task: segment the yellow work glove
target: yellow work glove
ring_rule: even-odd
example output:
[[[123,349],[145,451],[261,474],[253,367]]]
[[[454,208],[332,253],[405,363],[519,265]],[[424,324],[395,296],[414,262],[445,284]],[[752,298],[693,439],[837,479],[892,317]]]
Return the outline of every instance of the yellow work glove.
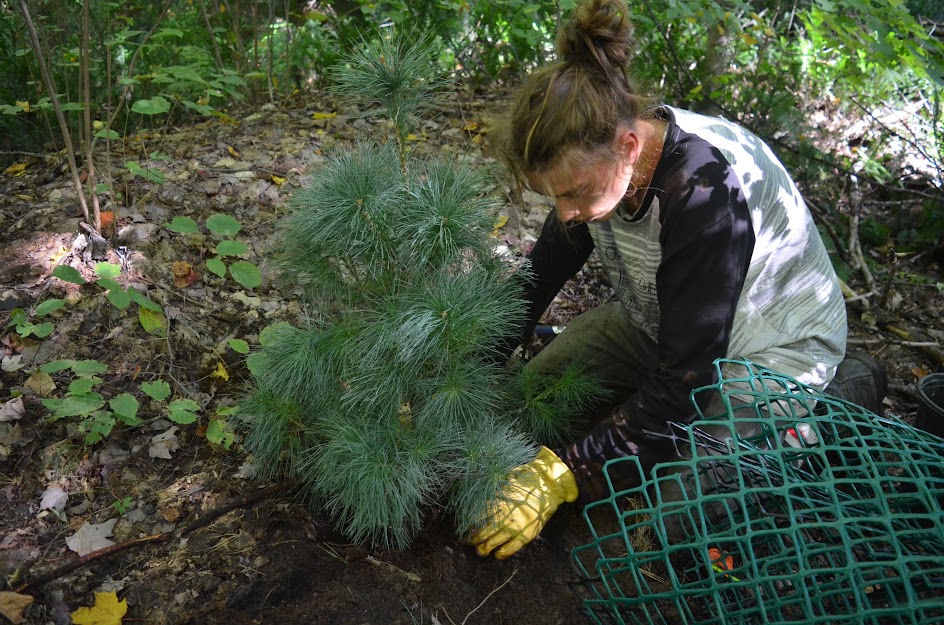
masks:
[[[515,469],[509,477],[508,482],[489,511],[484,525],[472,535],[470,542],[481,556],[486,556],[497,548],[494,555],[498,559],[504,559],[514,554],[537,536],[562,502],[574,502],[579,494],[574,476],[568,467],[547,447],[541,447],[534,460]]]

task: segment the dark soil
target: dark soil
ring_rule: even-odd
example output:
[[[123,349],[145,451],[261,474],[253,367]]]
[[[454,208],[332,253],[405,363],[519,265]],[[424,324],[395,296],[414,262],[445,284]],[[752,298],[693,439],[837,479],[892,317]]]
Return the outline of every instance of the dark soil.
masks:
[[[137,322],[137,312],[115,310],[97,287],[68,285],[49,276],[56,263],[70,264],[91,278],[95,260],[76,238],[83,233],[74,193],[60,162],[33,159],[25,176],[0,179],[0,327],[5,326],[14,307],[29,309],[49,297],[67,298],[68,306],[53,315],[57,330],[44,340],[24,339],[7,329],[0,333],[4,367],[0,375],[0,405],[22,391],[26,413],[14,421],[0,422],[0,566],[6,588],[34,597],[25,622],[66,624],[77,607],[92,605],[94,591],[113,590],[129,604],[124,623],[182,624],[492,624],[541,625],[584,622],[569,550],[592,539],[579,507],[564,506],[534,543],[506,562],[480,558],[454,532],[448,518],[433,520],[408,551],[396,552],[350,544],[321,512],[304,504],[289,487],[261,498],[253,494],[272,485],[247,475],[244,453],[237,442],[230,450],[206,441],[206,425],[218,407],[234,404],[248,378],[242,356],[227,346],[229,337],[254,341],[262,328],[278,320],[292,320],[299,311],[291,292],[277,288],[266,262],[273,227],[286,212],[285,200],[330,148],[384,129],[340,110],[335,119],[313,119],[312,112],[339,111],[330,101],[312,101],[282,110],[268,109],[234,116],[235,124],[217,120],[129,139],[112,157],[114,164],[135,158],[169,176],[163,186],[149,183],[114,165],[115,184],[125,195],[103,259],[121,265],[120,245],[128,251],[120,282],[138,288],[163,307],[171,325],[167,339],[148,335]],[[890,286],[902,296],[895,309],[849,305],[852,347],[869,351],[886,365],[891,383],[886,412],[914,419],[917,376],[943,367],[935,355],[943,337],[941,267],[918,260]],[[64,373],[52,377],[58,388],[41,390],[29,382],[40,364],[59,358],[96,359],[109,365],[101,389],[109,398],[157,377],[173,383],[175,397],[193,398],[201,405],[201,421],[172,430],[178,446],[169,459],[151,454],[154,438],[173,429],[161,407],[140,395],[144,426],[116,429],[104,441],[87,447],[71,421],[49,422],[42,395],[60,396],[69,383]],[[203,261],[212,256],[212,242],[174,234],[162,227],[177,214],[201,221],[216,211],[236,216],[266,279],[262,287],[249,291],[203,270]],[[466,102],[428,124],[418,151],[450,151],[484,164],[470,120],[485,129],[492,104],[480,99]],[[590,265],[559,297],[544,320],[558,325],[610,296],[597,267]],[[97,556],[68,572],[62,568],[79,560],[64,542],[86,522],[100,523],[116,518],[112,542],[140,541],[115,553]],[[527,196],[524,208],[513,210],[500,235],[512,246],[528,247],[547,210],[537,198]],[[201,278],[187,287],[174,287],[172,268],[176,261],[190,262]],[[54,483],[69,496],[62,509],[40,509],[43,496]],[[221,362],[229,377],[213,376]],[[167,159],[147,160],[158,149]]]

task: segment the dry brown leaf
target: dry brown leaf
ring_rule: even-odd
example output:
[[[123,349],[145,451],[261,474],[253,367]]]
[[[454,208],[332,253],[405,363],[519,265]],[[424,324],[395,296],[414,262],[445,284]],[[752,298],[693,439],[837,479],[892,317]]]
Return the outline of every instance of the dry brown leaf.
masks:
[[[176,287],[181,289],[186,288],[199,279],[199,275],[194,271],[191,264],[185,261],[175,261],[172,266],[173,282]]]
[[[76,533],[66,538],[66,543],[70,550],[74,551],[80,556],[84,556],[104,548],[114,545],[115,543],[107,538],[111,534],[117,518],[98,524],[92,524],[85,522]]]
[[[23,613],[28,606],[32,604],[34,600],[32,596],[6,591],[0,592],[0,613],[15,625],[19,625],[26,622]]]
[[[56,389],[56,385],[50,375],[41,371],[36,371],[30,376],[24,384],[25,388],[31,391],[37,395],[43,397],[47,396]]]

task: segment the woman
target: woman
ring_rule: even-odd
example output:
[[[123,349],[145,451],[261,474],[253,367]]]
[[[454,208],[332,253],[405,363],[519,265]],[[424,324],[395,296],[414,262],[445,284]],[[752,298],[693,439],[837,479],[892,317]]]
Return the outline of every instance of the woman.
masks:
[[[689,392],[717,381],[713,361],[722,357],[747,359],[822,390],[834,377],[846,348],[846,312],[837,277],[803,199],[781,163],[763,141],[737,124],[646,101],[629,79],[627,69],[634,41],[626,6],[621,0],[584,0],[557,36],[559,60],[535,71],[524,84],[512,108],[506,151],[507,162],[534,190],[553,199],[555,205],[530,256],[534,278],[530,291],[532,326],[561,288],[596,249],[619,299],[579,316],[528,365],[554,372],[575,360],[592,368],[624,401],[584,438],[555,452],[543,447],[535,460],[512,474],[504,498],[471,541],[480,554],[506,558],[535,537],[560,503],[582,499],[589,502],[603,495],[602,465],[611,458],[638,455],[644,470],[676,456],[668,435],[670,422],[691,423],[698,414]],[[881,372],[854,361],[849,374],[877,411]]]

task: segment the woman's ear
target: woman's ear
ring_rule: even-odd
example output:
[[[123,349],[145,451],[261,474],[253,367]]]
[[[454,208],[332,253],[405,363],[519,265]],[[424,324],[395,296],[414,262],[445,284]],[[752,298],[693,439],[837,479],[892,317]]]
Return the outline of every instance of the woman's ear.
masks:
[[[622,127],[617,131],[616,142],[616,152],[622,162],[630,166],[634,166],[639,157],[641,149],[641,142],[638,134],[626,127]]]

